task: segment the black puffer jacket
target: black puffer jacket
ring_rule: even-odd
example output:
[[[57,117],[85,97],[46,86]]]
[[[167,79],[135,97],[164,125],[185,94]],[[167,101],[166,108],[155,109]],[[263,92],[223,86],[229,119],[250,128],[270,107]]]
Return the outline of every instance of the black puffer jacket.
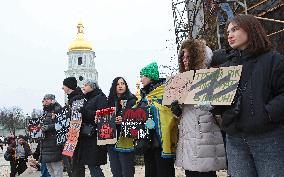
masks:
[[[56,120],[52,118],[52,115],[58,113],[61,109],[62,108],[59,103],[55,103],[48,106],[44,107],[44,112],[43,121],[44,131],[43,129],[44,137],[40,143],[40,157],[39,161],[43,163],[57,162],[62,160],[62,147],[58,146],[57,147],[56,138],[55,121]]]
[[[237,51],[238,55],[223,65],[226,66],[243,65],[242,75],[240,80],[239,89],[242,90],[241,103],[241,110],[240,115],[236,121],[236,125],[234,130],[227,132],[228,134],[241,135],[245,135],[256,134],[268,131],[283,125],[284,123],[284,56],[276,52],[271,51],[262,54],[255,57],[249,54],[245,51],[241,52]],[[226,119],[226,117],[222,117],[222,119]],[[221,111],[226,111],[226,108]]]
[[[74,159],[79,160],[79,163],[85,165],[103,165],[107,163],[107,150],[106,146],[98,146],[97,143],[97,137],[96,132],[93,137],[85,137],[80,134],[74,156]],[[80,110],[82,114],[82,124],[90,123],[94,125],[95,125],[94,120],[96,111],[107,107],[107,99],[104,93],[99,89],[96,89],[91,92],[87,93],[85,96],[86,100],[87,100],[82,110]]]

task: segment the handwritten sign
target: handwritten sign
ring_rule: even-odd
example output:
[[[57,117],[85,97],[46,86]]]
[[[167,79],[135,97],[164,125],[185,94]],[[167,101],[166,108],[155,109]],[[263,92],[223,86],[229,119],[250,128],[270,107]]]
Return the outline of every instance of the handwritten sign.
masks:
[[[97,128],[97,145],[115,144],[117,142],[116,133],[115,113],[115,109],[114,107],[112,108],[108,108],[96,111],[96,116],[98,117]]]
[[[182,73],[180,73],[167,79],[165,86],[165,92],[163,96],[163,100],[162,104],[165,105],[171,105],[171,104],[174,100],[178,100],[180,102],[178,103],[183,103],[186,96],[190,90],[192,81],[193,81],[194,71],[191,71],[193,70]]]
[[[240,78],[242,70],[242,66],[232,66],[230,67],[226,67],[206,69],[201,69],[196,71],[195,76],[190,89],[190,92],[188,93],[184,102],[186,104],[197,104],[201,102],[208,101],[213,105],[231,105],[232,101],[233,101]]]
[[[28,120],[28,130],[30,138],[35,139],[42,138],[43,136],[42,130],[41,129],[41,125],[42,123],[40,118],[32,118]]]
[[[56,134],[57,142],[58,145],[62,145],[66,142],[67,138],[68,131],[70,126],[70,119],[69,112],[67,107],[64,107],[57,115],[55,123]]]
[[[148,129],[146,127],[146,122],[149,117],[149,115],[147,111],[147,108],[128,108],[124,110],[122,117],[122,123],[121,125],[122,129],[121,133],[123,137],[133,138],[136,139],[140,139],[147,138],[147,136],[149,133]]]
[[[84,99],[80,99],[82,100],[77,100],[72,103],[71,120],[69,129],[68,133],[68,137],[66,142],[64,146],[62,154],[68,156],[72,157],[74,153],[78,140],[81,126],[82,122],[82,114],[78,111],[84,104]]]

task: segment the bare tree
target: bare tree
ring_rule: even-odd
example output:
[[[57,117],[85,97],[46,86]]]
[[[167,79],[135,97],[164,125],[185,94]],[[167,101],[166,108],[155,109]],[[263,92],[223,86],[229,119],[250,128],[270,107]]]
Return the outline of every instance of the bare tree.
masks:
[[[25,126],[25,118],[22,109],[18,107],[13,107],[9,108],[4,108],[0,109],[0,121],[2,125],[6,128],[12,133],[15,135],[15,133],[16,129],[20,128],[24,128]]]

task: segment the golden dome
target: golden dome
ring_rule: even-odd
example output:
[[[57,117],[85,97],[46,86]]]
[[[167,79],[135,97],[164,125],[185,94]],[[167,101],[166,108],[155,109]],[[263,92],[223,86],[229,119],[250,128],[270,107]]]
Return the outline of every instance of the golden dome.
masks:
[[[69,51],[84,50],[92,50],[92,44],[84,39],[84,34],[83,29],[84,31],[84,27],[82,23],[83,22],[79,22],[77,26],[77,30],[78,29],[76,38],[69,46]]]

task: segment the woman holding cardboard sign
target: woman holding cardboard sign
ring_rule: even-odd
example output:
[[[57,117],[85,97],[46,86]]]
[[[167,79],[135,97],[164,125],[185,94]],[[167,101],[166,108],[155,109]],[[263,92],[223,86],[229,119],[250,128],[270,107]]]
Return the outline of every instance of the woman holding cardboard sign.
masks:
[[[216,170],[226,169],[225,151],[222,137],[220,129],[213,119],[213,115],[209,111],[211,106],[184,105],[179,105],[178,101],[174,101],[171,106],[173,113],[180,119],[179,132],[179,139],[177,149],[176,165],[185,168],[186,177],[216,177]],[[182,44],[179,53],[179,71],[180,73],[192,70],[205,69],[210,65],[212,53],[210,49],[205,45],[203,41],[186,39]]]
[[[116,77],[113,81],[110,90],[108,98],[108,107],[116,107],[116,123],[118,142],[114,146],[109,144],[108,149],[111,170],[114,177],[134,177],[135,172],[134,161],[134,155],[133,138],[122,137],[120,134],[121,130],[122,116],[121,118],[123,109],[127,108],[131,108],[135,103],[137,99],[136,96],[131,93],[128,87],[127,83],[123,77]]]
[[[284,56],[271,50],[271,43],[259,21],[253,15],[238,15],[230,21],[227,28],[228,42],[231,47],[235,50],[235,56],[223,65],[228,66],[243,65],[242,74],[235,99],[232,105],[224,108],[219,112],[222,116],[222,128],[227,132],[226,145],[229,174],[235,177],[241,177],[246,176],[255,177],[278,176],[284,176],[283,168],[284,166],[284,107]],[[216,106],[215,110],[216,114],[219,107]]]

